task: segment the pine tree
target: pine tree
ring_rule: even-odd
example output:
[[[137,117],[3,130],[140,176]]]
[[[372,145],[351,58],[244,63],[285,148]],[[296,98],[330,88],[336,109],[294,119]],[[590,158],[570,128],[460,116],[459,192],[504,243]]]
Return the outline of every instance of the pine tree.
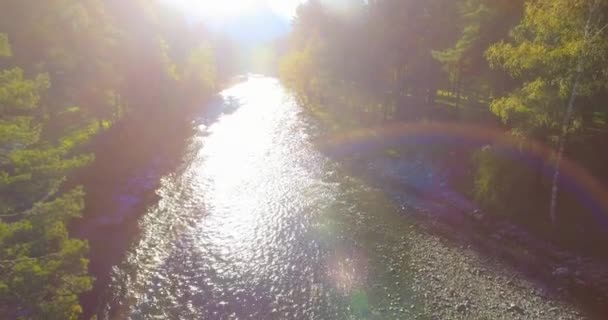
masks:
[[[42,74],[32,79],[26,79],[21,69],[15,68],[0,71],[0,318],[47,319],[76,319],[81,312],[77,295],[91,288],[92,280],[87,274],[87,261],[86,256],[88,249],[86,242],[69,238],[66,226],[71,219],[79,216],[83,207],[83,192],[80,187],[63,194],[59,192],[68,172],[87,163],[90,157],[85,155],[72,155],[73,148],[87,138],[80,131],[63,137],[57,141],[49,141],[41,138],[41,132],[45,126],[45,117],[41,114],[40,105],[41,96],[50,86],[49,76]],[[11,54],[6,35],[0,35],[0,51],[5,57]]]

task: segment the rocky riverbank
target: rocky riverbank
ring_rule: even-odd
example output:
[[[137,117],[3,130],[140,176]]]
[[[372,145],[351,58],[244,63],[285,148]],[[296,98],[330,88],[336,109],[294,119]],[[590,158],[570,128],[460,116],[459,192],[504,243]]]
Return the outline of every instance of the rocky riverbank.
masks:
[[[353,156],[341,160],[351,170],[388,195],[402,207],[403,214],[414,220],[417,227],[404,234],[404,241],[410,245],[409,269],[414,275],[414,290],[418,296],[416,300],[425,301],[424,310],[418,313],[419,319],[604,319],[608,314],[608,263],[598,258],[586,257],[558,246],[546,239],[535,235],[507,219],[492,216],[485,213],[471,201],[451,188],[448,173],[437,164],[421,156],[399,157],[386,152]]]
[[[481,254],[473,248],[446,243],[436,236],[414,232],[407,235],[411,248],[410,269],[414,270],[414,290],[421,300],[425,301],[424,315],[419,318],[442,319],[545,319],[549,320],[562,319],[582,319],[589,318],[579,309],[551,294],[517,270],[506,266],[500,260]]]

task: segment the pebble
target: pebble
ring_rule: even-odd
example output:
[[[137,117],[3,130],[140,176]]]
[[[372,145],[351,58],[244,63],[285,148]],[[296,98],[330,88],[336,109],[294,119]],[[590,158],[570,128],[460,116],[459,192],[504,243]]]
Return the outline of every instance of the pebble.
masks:
[[[465,304],[459,304],[458,306],[457,304],[456,310],[459,312],[466,312],[467,310],[467,305]]]
[[[518,313],[522,315],[525,313],[525,310],[519,306],[512,303],[509,307],[507,311],[514,312]]]

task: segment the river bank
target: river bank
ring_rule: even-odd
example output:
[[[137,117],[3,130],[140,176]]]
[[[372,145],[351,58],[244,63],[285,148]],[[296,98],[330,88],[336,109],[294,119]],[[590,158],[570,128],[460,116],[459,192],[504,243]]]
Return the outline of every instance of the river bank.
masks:
[[[98,312],[109,297],[108,286],[111,280],[111,270],[122,261],[128,248],[138,236],[141,231],[137,221],[150,205],[160,199],[156,193],[162,177],[172,172],[180,162],[189,138],[193,133],[192,120],[199,116],[201,109],[204,105],[210,115],[214,113],[213,106],[217,105],[217,97],[197,104],[192,103],[189,107],[165,116],[161,114],[136,117],[132,116],[122,120],[101,135],[92,143],[90,151],[95,154],[95,160],[93,164],[77,173],[69,183],[83,185],[86,190],[86,205],[83,218],[72,224],[72,230],[75,235],[89,242],[90,250],[89,272],[95,279],[93,290],[81,296],[81,304],[84,310],[81,319],[89,319]]]
[[[460,199],[460,205],[471,205],[448,191],[447,175],[427,161],[397,157],[394,152],[346,152],[341,159],[311,142],[321,128],[293,103],[274,79],[254,78],[225,92],[222,101],[185,124],[183,134],[154,142],[150,154],[124,147],[124,157],[102,152],[108,158],[99,158],[99,164],[111,169],[120,164],[124,169],[90,182],[98,186],[97,198],[88,205],[100,204],[79,229],[91,242],[92,258],[91,270],[99,277],[94,292],[82,298],[88,316],[97,315],[99,319],[154,318],[230,319],[234,318],[267,319],[517,319],[594,319],[593,310],[568,298],[569,288],[559,291],[556,282],[537,277],[553,267],[542,253],[545,247],[530,248],[504,234],[493,241],[495,233],[482,230],[465,211],[454,212],[453,199]],[[503,255],[512,251],[519,257],[526,257],[535,269]],[[127,165],[136,153],[141,160],[137,165]]]
[[[604,319],[608,312],[608,262],[604,256],[576,250],[576,244],[560,245],[504,216],[486,213],[469,197],[460,193],[457,178],[462,179],[463,171],[467,171],[462,146],[444,145],[441,151],[451,162],[437,156],[437,148],[418,143],[417,147],[384,141],[374,146],[357,143],[326,151],[345,166],[346,170],[386,193],[397,203],[406,219],[413,219],[424,234],[408,233],[409,243],[415,243],[412,263],[417,287],[423,296],[431,301],[430,312],[440,319],[577,319],[581,318]],[[331,136],[317,139],[323,141],[331,140]],[[568,304],[577,305],[574,310]]]

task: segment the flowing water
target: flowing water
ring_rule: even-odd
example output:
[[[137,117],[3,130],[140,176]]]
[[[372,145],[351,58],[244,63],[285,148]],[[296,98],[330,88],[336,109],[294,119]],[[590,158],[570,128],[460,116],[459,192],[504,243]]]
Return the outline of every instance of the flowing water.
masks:
[[[197,132],[191,139],[181,167],[163,179],[157,193],[161,199],[148,209],[139,221],[140,235],[129,249],[123,262],[114,268],[103,318],[111,319],[351,319],[375,317],[406,318],[415,308],[405,283],[406,272],[400,272],[407,246],[396,234],[386,231],[394,227],[399,218],[391,204],[382,193],[349,176],[311,143],[312,124],[274,78],[251,77],[222,92],[223,102],[219,107],[220,116],[207,119],[202,116],[196,124]]]

